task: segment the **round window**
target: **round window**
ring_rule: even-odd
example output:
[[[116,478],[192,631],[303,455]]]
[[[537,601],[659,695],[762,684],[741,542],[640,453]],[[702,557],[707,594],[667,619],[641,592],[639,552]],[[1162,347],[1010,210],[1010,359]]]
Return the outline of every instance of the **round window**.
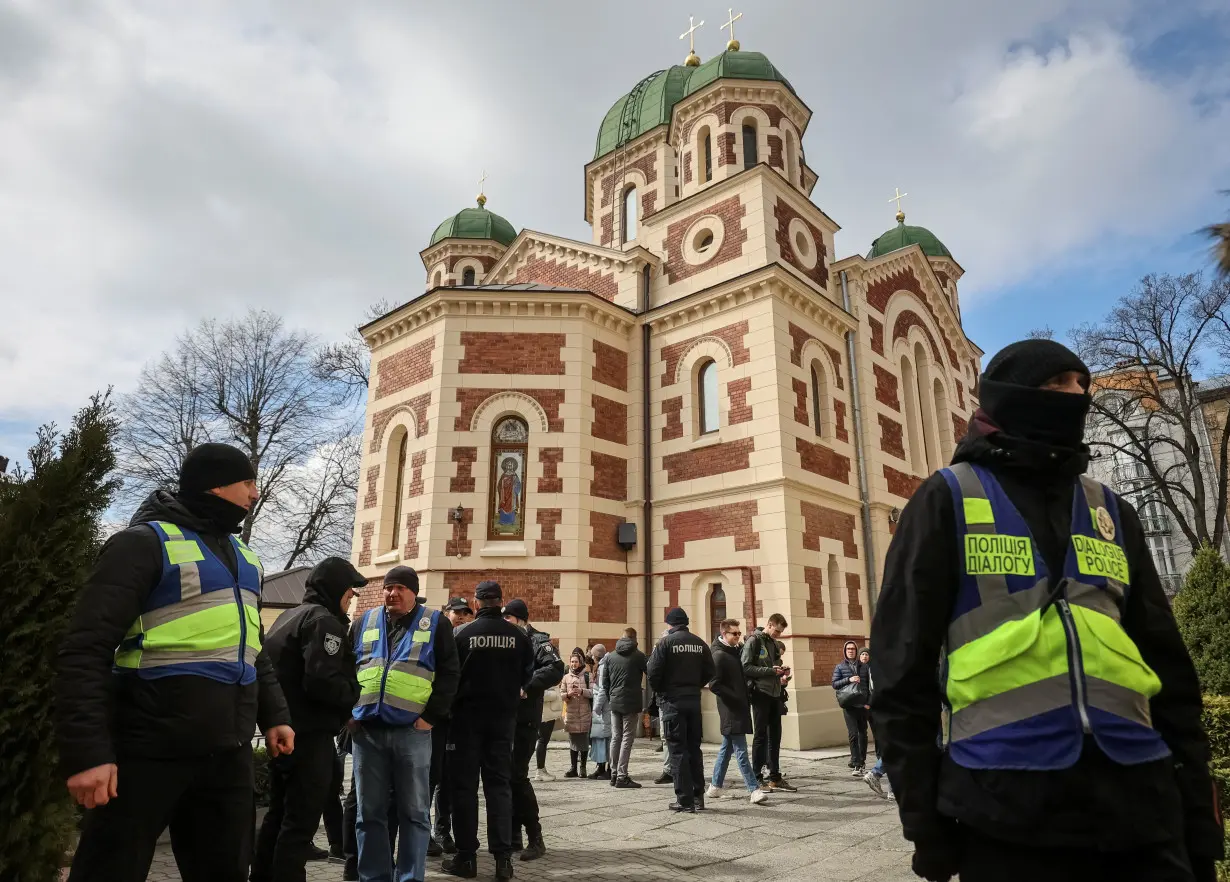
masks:
[[[795,238],[796,247],[800,255],[805,257],[809,254],[810,248],[810,244],[806,235],[803,231],[797,231]]]
[[[719,252],[723,245],[725,229],[722,221],[715,216],[705,216],[695,221],[686,231],[681,244],[685,262],[694,266],[703,264],[713,259]]]
[[[812,270],[818,265],[817,243],[811,228],[800,219],[796,217],[789,223],[789,240],[793,245],[795,263],[805,270]]]
[[[694,245],[695,250],[699,253],[704,254],[712,245],[714,240],[713,233],[708,230],[702,230],[697,235]]]

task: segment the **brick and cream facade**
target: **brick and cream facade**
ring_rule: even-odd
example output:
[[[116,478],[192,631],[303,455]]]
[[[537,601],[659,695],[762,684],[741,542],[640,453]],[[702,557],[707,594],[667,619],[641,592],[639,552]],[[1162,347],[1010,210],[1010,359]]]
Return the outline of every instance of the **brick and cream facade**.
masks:
[[[975,381],[981,353],[962,332],[956,288],[963,270],[951,259],[928,257],[917,244],[873,259],[834,258],[837,224],[809,199],[817,178],[800,149],[811,111],[782,83],[719,79],[675,104],[671,119],[586,167],[586,215],[595,232],[590,244],[524,229],[512,244],[447,238],[423,252],[427,291],[362,329],[373,354],[353,560],[373,582],[396,563],[416,567],[433,606],[489,577],[502,582],[506,597],[520,596],[563,649],[613,641],[630,625],[646,644],[661,634],[665,609],[684,606],[696,632],[711,638],[711,616],[737,616],[749,630],[775,611],[789,619],[786,659],[795,672],[783,743],[792,748],[844,742],[844,729],[828,683],[844,639],[866,640],[883,561],[897,514],[922,477],[946,462],[976,403]],[[512,499],[493,431],[509,416],[527,427],[515,536],[492,527],[496,499]],[[635,524],[637,544],[626,550],[616,538],[621,524]],[[711,167],[701,164],[699,132],[711,137]],[[748,166],[744,138],[758,138],[757,162]],[[716,365],[716,401],[700,387]],[[380,601],[374,586],[359,601],[364,607]],[[476,287],[461,287],[464,270],[474,270]]]

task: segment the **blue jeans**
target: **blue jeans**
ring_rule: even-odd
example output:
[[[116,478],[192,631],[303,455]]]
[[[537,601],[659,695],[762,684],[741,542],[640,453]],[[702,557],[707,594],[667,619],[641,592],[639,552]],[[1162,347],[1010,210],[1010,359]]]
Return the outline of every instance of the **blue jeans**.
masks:
[[[871,773],[877,777],[881,777],[885,775],[883,768],[883,759],[882,758],[877,758],[877,762],[871,771]]]
[[[395,799],[401,845],[398,851],[397,882],[414,882],[425,878],[426,851],[430,834],[430,773],[432,742],[430,731],[406,727],[363,727],[355,733],[353,741],[353,762],[358,804],[357,824],[358,868],[361,882],[393,882],[393,859],[388,828],[390,785]]]
[[[732,750],[735,757],[745,785],[749,793],[759,789],[759,784],[751,766],[745,734],[725,735],[718,751],[711,780],[712,785],[720,789],[724,786],[724,781]]]

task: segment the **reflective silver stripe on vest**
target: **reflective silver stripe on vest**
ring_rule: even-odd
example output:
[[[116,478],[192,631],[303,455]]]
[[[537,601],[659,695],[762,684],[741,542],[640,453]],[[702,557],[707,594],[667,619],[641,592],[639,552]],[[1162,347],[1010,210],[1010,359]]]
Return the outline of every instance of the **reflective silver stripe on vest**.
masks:
[[[1148,698],[1142,694],[1099,678],[1086,677],[1086,686],[1090,706],[1116,715],[1140,724],[1148,728],[1152,728],[1150,707]]]
[[[361,693],[360,697],[354,706],[358,707],[377,704],[380,700],[380,695],[378,690],[378,691]]]
[[[395,662],[390,666],[390,670],[395,670],[434,683],[435,672],[427,670],[410,661],[403,662]]]
[[[236,606],[233,590],[223,589],[202,593],[198,569],[196,563],[181,565],[181,580],[185,589],[181,592],[181,601],[143,614],[139,620],[142,631],[149,631],[156,627],[189,615],[217,606]]]
[[[1078,606],[1095,611],[1111,619],[1117,623],[1120,622],[1120,608],[1116,599],[1106,590],[1070,579],[1066,583],[1066,599],[1071,606]]]
[[[425,706],[424,704],[416,703],[394,695],[387,693],[384,697],[384,702],[387,706],[408,712],[421,714]]]
[[[1066,673],[1045,679],[982,699],[953,714],[951,718],[951,741],[957,741],[1072,704],[1072,692],[1070,676]]]
[[[238,646],[234,645],[211,650],[174,651],[164,650],[141,650],[139,669],[169,665],[179,665],[208,662],[235,662],[238,657]],[[256,653],[248,646],[245,652],[245,661],[251,665],[255,665]]]

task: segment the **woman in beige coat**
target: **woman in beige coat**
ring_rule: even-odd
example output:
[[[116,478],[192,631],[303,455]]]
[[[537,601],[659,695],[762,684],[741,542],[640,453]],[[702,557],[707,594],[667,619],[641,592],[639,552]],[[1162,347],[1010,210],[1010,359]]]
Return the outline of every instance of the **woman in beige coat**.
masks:
[[[586,668],[585,653],[578,647],[572,651],[569,662],[569,671],[562,680],[560,687],[564,702],[565,718],[565,729],[569,734],[571,767],[564,777],[569,778],[586,777],[589,746],[589,734],[592,722],[592,705],[593,691],[591,677]],[[580,770],[578,775],[578,754],[580,761]]]

